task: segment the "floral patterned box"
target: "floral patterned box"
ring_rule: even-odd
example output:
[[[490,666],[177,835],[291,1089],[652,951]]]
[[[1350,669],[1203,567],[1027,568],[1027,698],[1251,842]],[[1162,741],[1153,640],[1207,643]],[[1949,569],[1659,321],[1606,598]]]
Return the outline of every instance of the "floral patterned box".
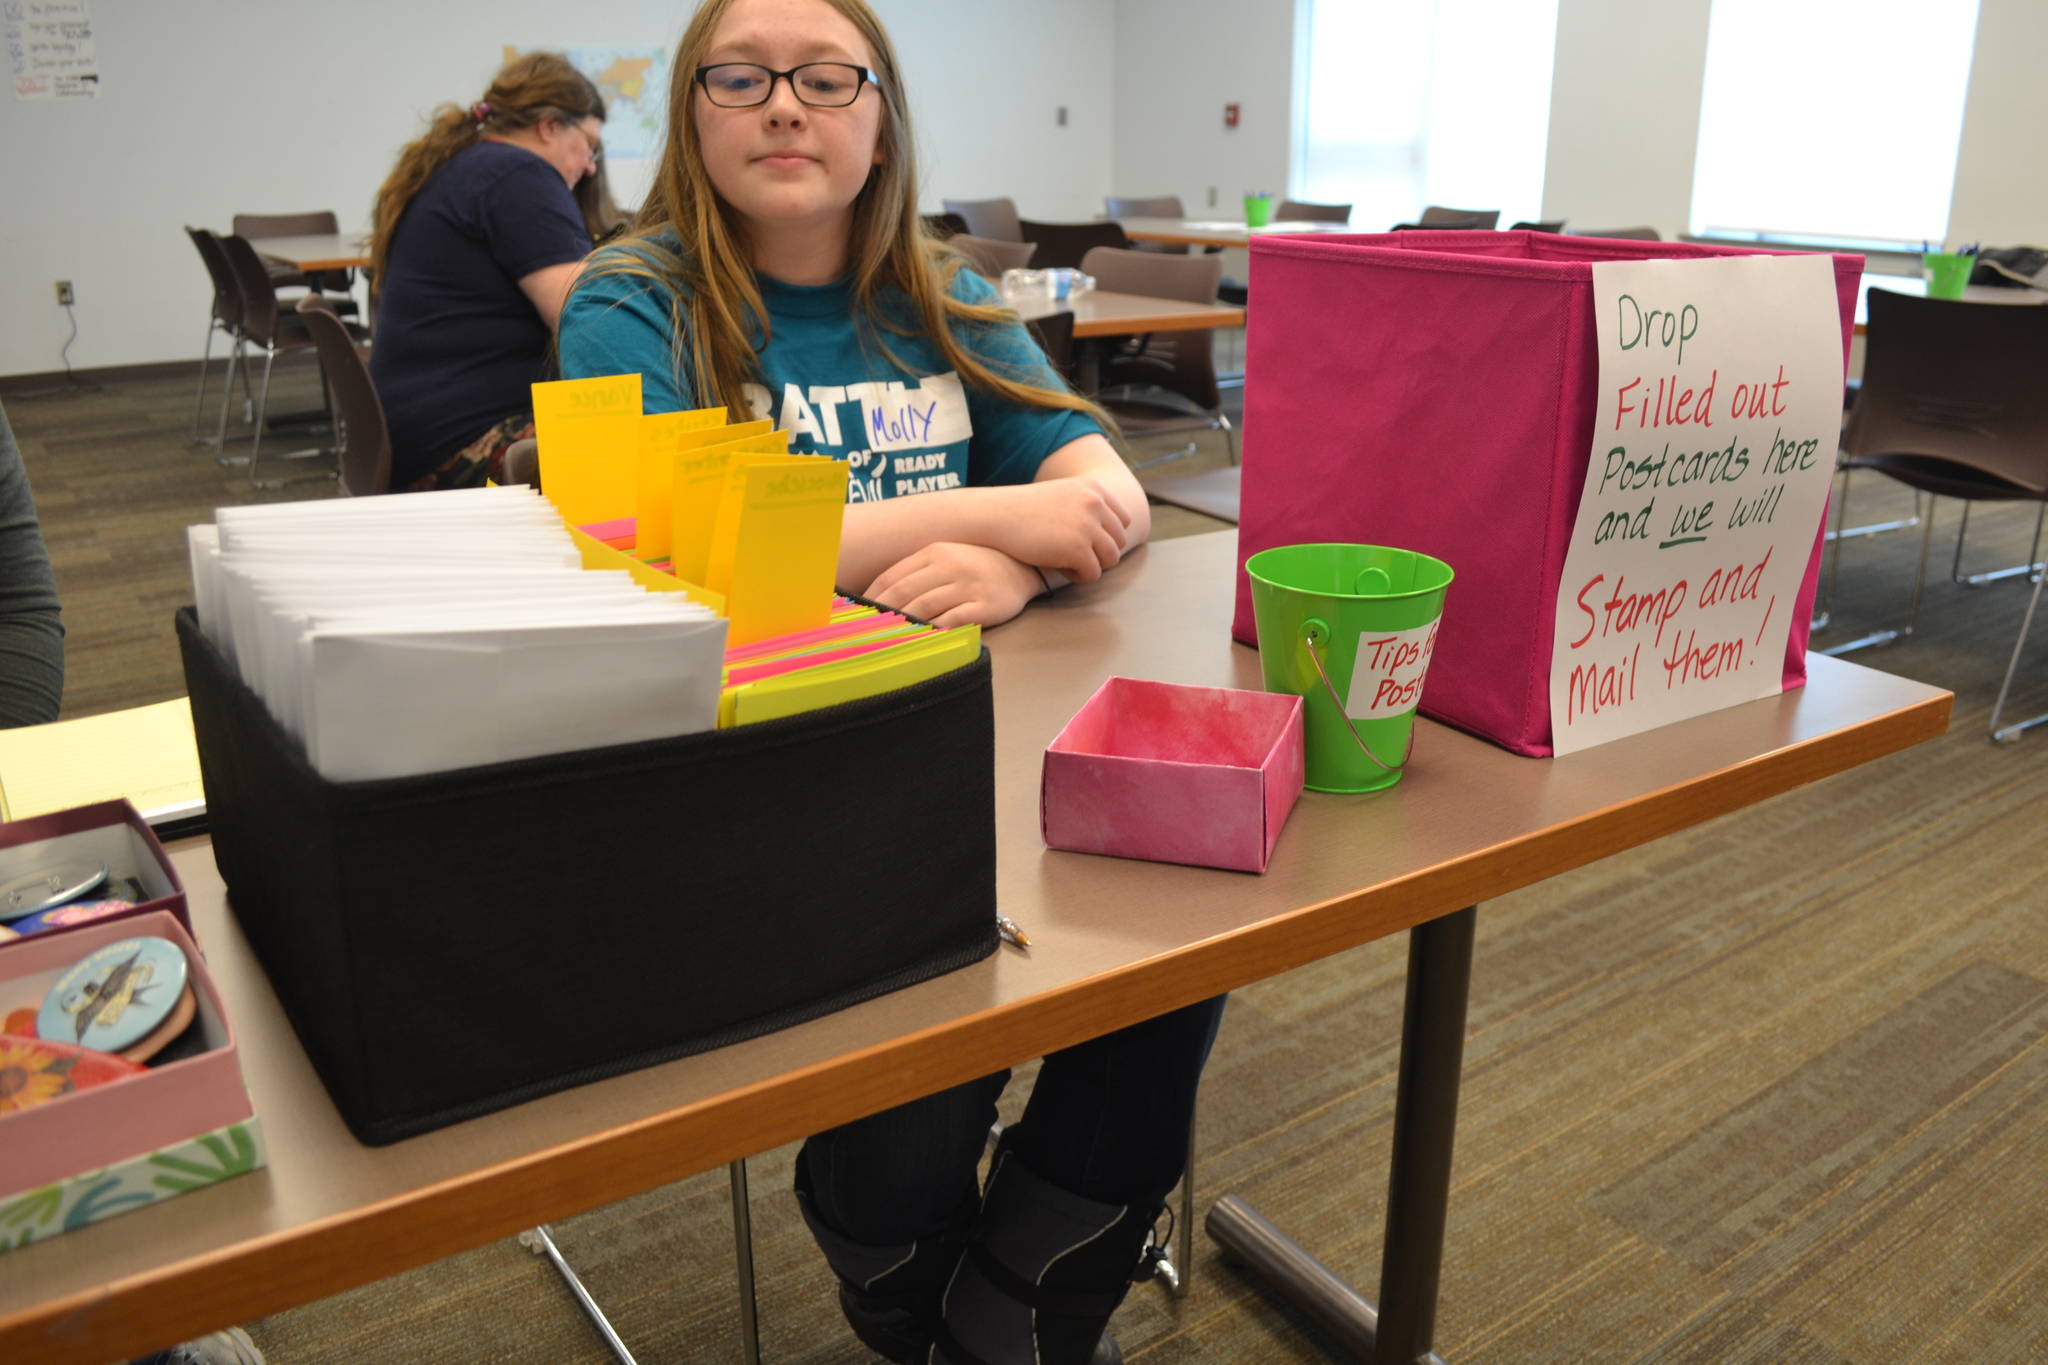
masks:
[[[27,1108],[10,1108],[8,1097],[38,1083],[35,1074],[15,1065],[0,1041],[0,1252],[260,1168],[266,1162],[261,1130],[242,1080],[234,1035],[219,994],[189,934],[171,913],[158,909],[135,918],[95,922],[0,945],[0,1013],[34,1005],[68,966],[99,947],[144,934],[174,941],[187,956],[205,1050],[119,1081],[62,1095]]]

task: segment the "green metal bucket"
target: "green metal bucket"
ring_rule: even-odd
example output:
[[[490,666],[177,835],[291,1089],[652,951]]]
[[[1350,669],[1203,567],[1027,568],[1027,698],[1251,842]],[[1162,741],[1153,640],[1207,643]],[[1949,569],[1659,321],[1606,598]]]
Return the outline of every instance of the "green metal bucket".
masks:
[[[1350,544],[1310,544],[1277,547],[1254,554],[1244,565],[1250,581],[1265,690],[1305,697],[1305,786],[1316,791],[1353,793],[1379,790],[1398,783],[1411,750],[1415,712],[1446,595],[1455,574],[1447,563],[1430,556],[1396,548]]]

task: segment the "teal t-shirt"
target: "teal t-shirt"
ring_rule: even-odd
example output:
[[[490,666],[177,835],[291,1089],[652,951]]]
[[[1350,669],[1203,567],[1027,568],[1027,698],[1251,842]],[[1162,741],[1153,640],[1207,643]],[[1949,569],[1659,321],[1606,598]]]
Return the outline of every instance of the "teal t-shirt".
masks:
[[[963,382],[929,339],[877,329],[888,354],[857,326],[848,283],[815,286],[789,285],[764,275],[756,277],[769,315],[769,339],[757,358],[764,382],[746,386],[751,414],[729,414],[734,421],[766,417],[791,435],[791,450],[850,461],[850,503],[970,486],[1029,483],[1046,457],[1076,438],[1102,430],[1091,418],[1069,410],[1025,407],[999,400]],[[667,290],[643,277],[613,275],[587,279],[577,287],[562,312],[559,333],[560,367],[565,379],[640,372],[645,412],[681,411],[702,406],[685,356],[677,374]],[[980,361],[1008,377],[1053,388],[1065,386],[1021,323],[955,324],[957,336]],[[997,300],[995,290],[983,277],[962,268],[951,287],[954,297],[978,304]],[[597,253],[592,264],[634,249],[622,243]],[[908,300],[897,294],[881,301],[909,312]]]

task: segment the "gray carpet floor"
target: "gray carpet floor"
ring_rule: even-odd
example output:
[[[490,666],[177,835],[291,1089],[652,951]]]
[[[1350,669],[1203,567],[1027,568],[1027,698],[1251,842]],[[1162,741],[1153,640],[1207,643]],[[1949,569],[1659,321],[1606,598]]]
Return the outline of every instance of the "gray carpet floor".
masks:
[[[1962,589],[1935,575],[1918,635],[1857,661],[1955,689],[1955,725],[1940,740],[1483,906],[1436,1349],[1459,1365],[1547,1362],[2022,1362],[2048,1358],[2048,731],[1993,747],[1983,729],[2028,592],[2023,581]],[[1206,1079],[1198,1139],[1198,1201],[1238,1193],[1363,1287],[1376,1283],[1404,948],[1388,940],[1237,992]],[[247,490],[185,440],[190,378],[112,382],[101,392],[6,400],[41,504],[71,628],[67,715],[156,700],[182,692],[169,614],[186,597],[182,528]],[[545,1262],[508,1240],[249,1325],[275,1365],[369,1362],[605,1362],[611,1356]],[[643,1362],[740,1360],[725,1178],[717,1171],[565,1220],[555,1233]],[[1136,1287],[1114,1323],[1128,1358],[1147,1363],[1325,1360],[1328,1344],[1200,1240],[1189,1294]],[[796,1216],[785,1148],[750,1162],[765,1357],[810,1365],[866,1360],[835,1314],[830,1283]],[[1918,533],[1894,532],[1848,544],[1830,642],[1904,615]],[[2025,552],[2034,520],[2024,508],[1994,508],[1971,519],[1970,559],[2012,564]],[[2048,638],[2023,660],[2017,704],[2048,709]],[[1904,493],[1859,474],[1857,517],[1906,508]],[[1217,467],[1222,447],[1214,436],[1158,478]],[[1196,513],[1159,508],[1158,536],[1216,528]],[[283,380],[284,403],[306,403],[315,391],[304,372]],[[1945,503],[1935,547],[1944,556],[1956,509]]]

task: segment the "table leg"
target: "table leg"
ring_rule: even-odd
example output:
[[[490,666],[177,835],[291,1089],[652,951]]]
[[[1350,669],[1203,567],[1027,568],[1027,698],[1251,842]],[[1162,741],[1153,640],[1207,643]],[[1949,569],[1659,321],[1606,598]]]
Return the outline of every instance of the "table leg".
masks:
[[[1205,1225],[1225,1250],[1267,1278],[1274,1289],[1331,1334],[1351,1355],[1386,1365],[1438,1362],[1431,1348],[1447,1206],[1476,911],[1469,907],[1411,929],[1402,1039],[1397,1087],[1380,1299],[1378,1309],[1242,1201],[1229,1196],[1213,1207]]]

